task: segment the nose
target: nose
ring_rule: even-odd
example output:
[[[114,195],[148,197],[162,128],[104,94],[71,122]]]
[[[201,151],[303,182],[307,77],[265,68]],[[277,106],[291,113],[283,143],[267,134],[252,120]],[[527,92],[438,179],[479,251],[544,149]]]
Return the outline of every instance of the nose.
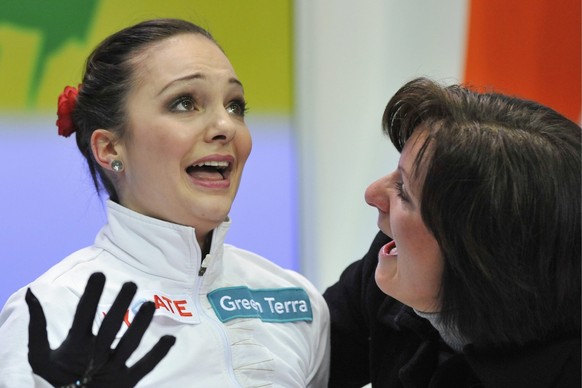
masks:
[[[390,179],[391,175],[387,175],[377,180],[368,186],[365,192],[365,202],[371,206],[376,207],[380,211],[385,213],[389,213],[390,202],[389,193],[388,188],[389,190]]]
[[[208,142],[220,142],[225,144],[231,141],[235,135],[236,131],[236,126],[235,119],[228,113],[224,107],[220,106],[211,111],[205,135],[205,140]]]

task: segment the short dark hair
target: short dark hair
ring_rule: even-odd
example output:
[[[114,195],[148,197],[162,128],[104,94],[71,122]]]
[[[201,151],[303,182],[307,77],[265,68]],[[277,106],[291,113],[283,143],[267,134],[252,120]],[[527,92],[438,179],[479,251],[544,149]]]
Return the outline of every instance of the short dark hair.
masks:
[[[133,59],[151,45],[176,35],[189,33],[202,35],[218,45],[209,32],[202,28],[188,21],[177,19],[155,19],[141,22],[121,30],[103,40],[88,57],[82,83],[73,114],[73,121],[76,131],[76,139],[79,150],[85,158],[96,189],[99,194],[101,184],[112,200],[118,202],[118,196],[114,186],[101,167],[96,162],[92,153],[90,141],[93,131],[99,128],[103,128],[116,132],[119,138],[123,136],[126,117],[125,105],[126,97],[133,84],[135,67]]]
[[[454,328],[476,346],[496,346],[517,345],[580,331],[581,285],[581,129],[578,125],[551,109],[538,103],[495,93],[478,93],[460,85],[444,86],[425,78],[418,78],[404,85],[389,102],[383,116],[383,129],[399,152],[416,128],[426,132],[427,136],[415,163],[415,170],[422,166],[421,214],[424,222],[438,242],[444,258],[444,270],[440,293],[442,323]]]

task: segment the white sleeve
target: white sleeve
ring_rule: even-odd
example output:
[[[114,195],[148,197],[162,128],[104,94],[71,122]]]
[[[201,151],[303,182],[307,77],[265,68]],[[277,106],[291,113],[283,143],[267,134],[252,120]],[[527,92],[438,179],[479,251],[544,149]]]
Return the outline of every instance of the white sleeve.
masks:
[[[28,307],[25,301],[25,289],[23,288],[11,296],[0,313],[0,359],[0,388],[21,387],[51,387],[51,385],[45,382],[45,385],[36,385],[34,379],[34,375],[28,361],[28,328],[29,318]]]
[[[45,380],[34,374],[28,360],[28,336],[29,312],[25,297],[28,286],[19,290],[10,297],[0,313],[0,388],[30,387],[41,388],[54,387]],[[66,336],[70,327],[76,306],[78,302],[78,298],[70,292],[64,289],[59,289],[56,293],[52,292],[45,286],[37,284],[31,287],[35,295],[39,298],[47,320],[47,328],[49,343],[53,349],[60,344]],[[50,300],[57,300],[57,306],[46,299],[50,295]]]

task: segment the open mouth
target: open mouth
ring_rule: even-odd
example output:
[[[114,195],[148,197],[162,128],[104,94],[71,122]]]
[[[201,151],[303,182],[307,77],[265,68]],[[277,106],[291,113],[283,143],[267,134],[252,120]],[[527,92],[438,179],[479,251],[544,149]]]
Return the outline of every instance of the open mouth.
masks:
[[[381,253],[386,256],[397,256],[398,252],[395,241],[393,240],[392,240],[381,248]]]
[[[223,180],[228,178],[232,169],[232,164],[227,161],[206,161],[187,167],[186,171],[189,175],[195,179],[199,180],[214,181]]]

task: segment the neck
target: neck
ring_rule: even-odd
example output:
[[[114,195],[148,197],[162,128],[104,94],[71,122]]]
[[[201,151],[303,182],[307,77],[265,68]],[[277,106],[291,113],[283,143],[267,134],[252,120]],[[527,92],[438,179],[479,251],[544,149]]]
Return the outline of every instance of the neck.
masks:
[[[204,257],[209,253],[212,241],[213,232],[211,229],[211,231],[203,235],[199,236],[197,236],[197,240],[201,250],[202,256],[203,257]]]

